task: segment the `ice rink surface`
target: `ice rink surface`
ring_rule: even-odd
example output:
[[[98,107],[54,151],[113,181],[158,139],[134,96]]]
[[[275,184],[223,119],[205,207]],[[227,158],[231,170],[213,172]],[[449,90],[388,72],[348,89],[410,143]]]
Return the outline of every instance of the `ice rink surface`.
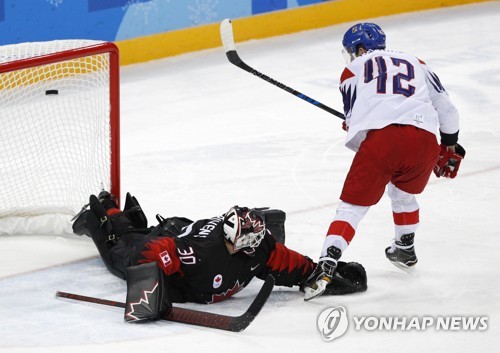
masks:
[[[415,240],[419,262],[412,276],[390,265],[383,253],[393,236],[392,214],[387,196],[366,215],[343,259],[362,263],[367,270],[369,287],[366,293],[341,297],[323,297],[306,303],[297,289],[276,288],[262,312],[244,333],[232,333],[168,322],[139,325],[124,324],[122,310],[59,300],[53,296],[59,290],[121,301],[125,300],[126,284],[107,272],[89,238],[67,235],[0,236],[0,352],[136,352],[140,351],[195,352],[233,351],[244,352],[470,352],[496,352],[500,333],[500,231],[497,223],[500,202],[500,38],[497,25],[500,21],[500,2],[494,2],[380,18],[374,20],[386,31],[388,48],[413,53],[426,62],[438,75],[461,113],[460,143],[468,150],[458,177],[452,181],[432,177],[427,189],[418,199],[421,207],[421,224]],[[222,214],[235,204],[254,207],[269,206],[287,211],[287,246],[316,259],[335,211],[345,175],[354,154],[343,146],[344,134],[340,120],[235,67],[228,63],[222,48],[210,50],[122,68],[122,190],[135,194],[152,223],[156,213],[198,219]],[[340,40],[350,23],[269,39],[236,44],[241,57],[254,68],[334,108],[342,110],[338,81],[343,65]],[[351,316],[433,316],[487,316],[489,327],[486,331],[439,331],[434,329],[402,331],[355,330],[353,323],[345,335],[331,342],[323,342],[315,323],[322,309],[343,305]],[[256,279],[233,299],[211,306],[185,305],[192,308],[233,315],[243,313],[263,282]]]

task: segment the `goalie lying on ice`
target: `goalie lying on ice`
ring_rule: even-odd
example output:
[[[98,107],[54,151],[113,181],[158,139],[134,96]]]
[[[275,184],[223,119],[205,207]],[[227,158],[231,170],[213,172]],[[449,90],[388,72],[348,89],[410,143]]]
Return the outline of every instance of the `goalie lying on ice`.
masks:
[[[78,217],[73,224],[73,231],[79,235],[85,234],[92,238],[106,266],[114,275],[125,279],[127,267],[154,262],[160,268],[167,286],[169,299],[173,302],[213,303],[226,299],[244,288],[255,277],[263,279],[270,273],[278,286],[302,286],[316,265],[310,258],[288,248],[284,244],[285,233],[284,224],[286,216],[283,211],[264,208],[231,207],[227,213],[212,218],[194,221],[181,217],[164,218],[157,216],[159,224],[148,228],[146,218],[136,198],[127,193],[124,211],[118,209],[113,196],[103,190],[98,197],[91,195],[89,205]],[[366,272],[361,264],[340,262],[333,280],[323,295],[338,295],[365,291],[367,287]]]

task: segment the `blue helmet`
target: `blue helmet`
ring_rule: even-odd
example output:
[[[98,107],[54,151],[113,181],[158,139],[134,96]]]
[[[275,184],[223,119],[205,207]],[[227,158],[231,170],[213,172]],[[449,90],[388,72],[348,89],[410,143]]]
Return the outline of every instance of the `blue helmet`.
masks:
[[[377,24],[371,23],[360,23],[355,25],[348,29],[344,35],[342,43],[346,51],[350,54],[356,54],[359,45],[363,45],[367,50],[382,49],[386,49],[386,38],[385,34],[382,30]]]

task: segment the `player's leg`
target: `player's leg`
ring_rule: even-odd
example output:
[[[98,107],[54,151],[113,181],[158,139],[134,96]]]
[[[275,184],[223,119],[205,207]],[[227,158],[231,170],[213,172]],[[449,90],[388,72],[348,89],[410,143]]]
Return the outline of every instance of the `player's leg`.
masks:
[[[145,237],[136,226],[145,226],[145,217],[137,202],[126,202],[126,209],[122,212],[118,207],[114,201],[112,195],[106,192],[101,192],[98,197],[91,195],[89,199],[89,209],[80,214],[73,224],[73,230],[75,234],[82,235],[84,234],[91,237],[99,252],[103,261],[110,272],[121,278],[125,278],[125,268],[130,265],[130,253],[136,240]],[[135,218],[130,218],[130,214],[135,214]],[[129,200],[129,194],[127,194],[127,200]]]
[[[408,193],[397,188],[394,184],[390,183],[387,189],[391,202],[395,231],[395,237],[389,247],[385,250],[387,258],[395,265],[403,268],[412,266],[416,264],[418,260],[415,252],[414,241],[415,233],[419,224],[419,206],[417,201],[415,195]]]
[[[417,264],[417,258],[414,245],[415,233],[419,223],[419,207],[415,195],[423,192],[438,158],[439,148],[435,135],[427,131],[410,126],[403,126],[398,129],[398,133],[404,139],[399,141],[403,153],[399,155],[399,162],[398,173],[395,173],[388,186],[388,195],[391,199],[395,231],[395,238],[390,246],[386,250],[386,255],[393,264],[404,269]]]
[[[383,131],[372,131],[363,143],[353,160],[351,167],[345,181],[341,196],[342,201],[337,210],[335,217],[329,227],[322,249],[318,264],[306,283],[305,289],[305,300],[309,300],[321,294],[331,281],[339,259],[353,238],[359,223],[372,205],[376,204],[383,195],[386,186],[392,176],[392,172],[386,165],[387,156],[392,148],[387,143]]]
[[[369,209],[369,206],[358,206],[342,201],[337,210],[335,217],[328,230],[323,246],[317,266],[307,281],[308,284],[304,287],[306,301],[314,297],[319,295],[332,283],[338,262],[342,254],[348,246],[354,236],[359,223]]]

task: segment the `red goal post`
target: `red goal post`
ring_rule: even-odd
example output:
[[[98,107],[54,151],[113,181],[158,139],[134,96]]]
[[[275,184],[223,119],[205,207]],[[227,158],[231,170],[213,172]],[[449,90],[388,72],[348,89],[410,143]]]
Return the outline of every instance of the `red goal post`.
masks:
[[[119,51],[114,43],[88,40],[61,40],[56,41],[14,44],[0,47],[0,233],[65,233],[71,231],[69,220],[87,202],[90,194],[97,194],[102,188],[110,191],[120,200],[120,128]]]

